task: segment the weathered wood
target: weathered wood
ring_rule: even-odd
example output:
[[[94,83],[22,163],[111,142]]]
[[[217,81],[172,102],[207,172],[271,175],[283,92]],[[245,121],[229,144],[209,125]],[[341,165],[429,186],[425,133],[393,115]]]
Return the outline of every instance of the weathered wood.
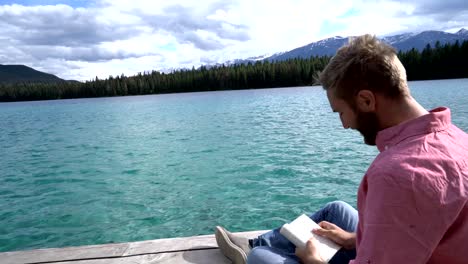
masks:
[[[189,251],[182,251],[170,253],[150,254],[138,256],[115,258],[111,259],[107,258],[105,259],[101,259],[77,261],[72,261],[60,262],[56,264],[117,264],[140,263],[151,264],[155,263],[162,264],[184,264],[188,263],[195,264],[228,264],[232,262],[225,258],[218,249],[203,249],[205,250]]]
[[[190,237],[161,239],[135,242],[86,246],[59,248],[41,249],[25,251],[5,252],[0,254],[0,263],[5,264],[46,263],[72,263],[76,264],[107,263],[157,263],[190,263],[229,263],[219,251],[214,235],[206,235]],[[267,231],[253,231],[249,232],[241,232],[236,234],[251,238],[263,233]]]
[[[117,256],[122,256],[129,245],[125,243],[120,244],[109,244],[88,246],[60,248],[43,249],[24,251],[20,251],[0,253],[1,262],[6,264],[29,263],[33,263],[50,262],[68,260],[90,258],[97,258]]]

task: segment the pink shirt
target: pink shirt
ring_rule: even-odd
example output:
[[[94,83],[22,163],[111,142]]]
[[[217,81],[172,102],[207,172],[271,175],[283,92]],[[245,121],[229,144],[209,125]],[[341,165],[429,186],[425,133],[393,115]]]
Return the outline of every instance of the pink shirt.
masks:
[[[380,153],[369,168],[360,185],[358,195],[359,222],[357,232],[357,258],[350,263],[376,263],[380,264],[421,263],[468,263],[468,135],[451,124],[450,110],[446,108],[433,109],[429,114],[379,132],[376,143]]]

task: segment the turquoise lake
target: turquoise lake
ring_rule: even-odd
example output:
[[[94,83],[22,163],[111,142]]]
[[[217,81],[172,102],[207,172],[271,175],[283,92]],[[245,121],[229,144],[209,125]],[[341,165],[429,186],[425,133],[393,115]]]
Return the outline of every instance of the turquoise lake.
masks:
[[[331,112],[325,93],[321,87],[299,87],[292,88],[209,92],[87,99],[7,103],[0,103],[0,251],[6,251],[145,240],[160,238],[211,234],[215,225],[222,225],[234,231],[242,231],[273,228],[303,213],[311,213],[327,202],[339,199],[355,205],[358,185],[368,166],[378,152],[374,147],[366,146],[358,132],[343,129],[337,114]],[[443,106],[451,107],[453,124],[468,132],[468,79],[410,82],[413,95],[427,109]]]

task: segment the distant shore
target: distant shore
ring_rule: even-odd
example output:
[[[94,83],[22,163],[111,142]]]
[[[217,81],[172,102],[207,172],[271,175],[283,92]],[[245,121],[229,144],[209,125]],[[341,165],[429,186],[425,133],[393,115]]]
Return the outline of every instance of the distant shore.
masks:
[[[109,78],[102,80],[97,78],[84,83],[76,82],[32,82],[0,83],[0,102],[64,99],[139,95],[227,90],[255,89],[285,87],[308,86],[316,84],[316,76],[327,64],[331,58],[330,56],[316,57],[305,59],[298,58],[275,62],[261,61],[255,63],[239,64],[229,66],[201,67],[197,69],[185,70],[177,70],[168,74],[154,71],[127,77],[123,75]],[[434,48],[428,46],[421,52],[415,49],[397,54],[405,67],[408,81],[468,78],[468,40],[462,43],[447,44],[443,46],[436,44]]]

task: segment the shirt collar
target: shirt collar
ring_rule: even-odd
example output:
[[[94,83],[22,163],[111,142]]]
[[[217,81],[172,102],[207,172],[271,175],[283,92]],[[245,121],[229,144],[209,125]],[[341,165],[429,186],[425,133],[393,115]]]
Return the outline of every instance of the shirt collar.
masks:
[[[409,137],[444,130],[451,124],[451,113],[449,108],[440,107],[430,111],[429,114],[407,121],[395,126],[385,129],[381,131],[377,134],[376,143],[378,149],[381,152]]]

